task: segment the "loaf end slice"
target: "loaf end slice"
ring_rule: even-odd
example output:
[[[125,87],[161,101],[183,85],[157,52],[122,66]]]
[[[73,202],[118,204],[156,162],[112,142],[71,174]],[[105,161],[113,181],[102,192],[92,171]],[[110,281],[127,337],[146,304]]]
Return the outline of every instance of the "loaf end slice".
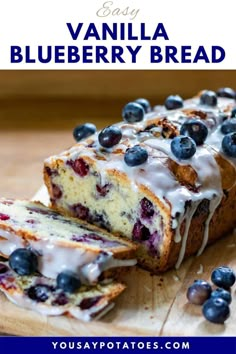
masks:
[[[10,269],[7,262],[0,261],[0,290],[6,295],[9,300],[18,306],[38,312],[44,315],[51,316],[67,315],[83,321],[89,321],[100,318],[110,310],[114,305],[112,302],[117,296],[125,290],[125,285],[121,283],[113,282],[105,285],[99,284],[95,286],[87,286],[83,285],[75,293],[71,294],[57,288],[55,280],[38,275],[28,276],[20,276]]]

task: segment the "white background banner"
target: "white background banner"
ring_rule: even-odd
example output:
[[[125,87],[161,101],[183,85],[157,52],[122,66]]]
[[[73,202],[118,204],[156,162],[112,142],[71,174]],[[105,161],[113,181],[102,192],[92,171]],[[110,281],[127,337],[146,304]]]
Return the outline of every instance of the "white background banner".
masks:
[[[0,69],[171,69],[236,69],[235,12],[235,0],[221,1],[217,0],[213,1],[201,0],[196,1],[186,0],[83,0],[7,0],[1,2],[0,17]]]

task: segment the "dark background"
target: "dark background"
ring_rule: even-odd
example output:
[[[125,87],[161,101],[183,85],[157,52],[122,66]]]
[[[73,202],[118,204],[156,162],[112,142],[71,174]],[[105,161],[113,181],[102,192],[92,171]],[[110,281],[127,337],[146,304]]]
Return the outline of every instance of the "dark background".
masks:
[[[220,87],[228,86],[236,89],[236,71],[135,71],[53,71],[0,71],[0,119],[1,129],[27,130],[36,129],[72,129],[76,124],[88,121],[96,123],[98,127],[102,127],[103,123],[107,121],[111,123],[121,120],[121,109],[127,102],[140,97],[145,97],[149,99],[152,105],[163,103],[165,98],[170,94],[180,94],[184,99],[192,96],[202,89],[210,89],[215,90]]]

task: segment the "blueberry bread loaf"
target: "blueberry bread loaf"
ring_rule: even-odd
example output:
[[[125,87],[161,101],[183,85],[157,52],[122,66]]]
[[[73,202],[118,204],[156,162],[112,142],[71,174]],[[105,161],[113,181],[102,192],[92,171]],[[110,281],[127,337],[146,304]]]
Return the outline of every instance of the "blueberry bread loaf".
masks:
[[[45,183],[49,192],[52,207],[68,215],[76,217],[105,228],[115,234],[118,233],[138,243],[138,263],[155,273],[161,272],[173,266],[179,267],[184,258],[195,253],[201,254],[207,245],[223,236],[236,226],[236,173],[235,169],[236,153],[236,115],[235,92],[230,89],[222,89],[217,93],[205,90],[194,98],[184,101],[178,96],[168,96],[164,106],[157,106],[152,110],[145,99],[125,105],[122,113],[124,121],[95,133],[89,125],[78,126],[74,134],[79,140],[75,146],[57,156],[52,156],[45,161],[44,173]]]
[[[40,275],[33,275],[21,276],[14,272],[9,266],[7,262],[0,262],[0,289],[7,297],[10,301],[21,307],[33,310],[45,315],[54,316],[65,314],[69,315],[83,321],[88,321],[99,318],[109,311],[113,306],[112,300],[120,294],[125,289],[125,285],[115,282],[104,285],[98,284],[94,286],[79,285],[76,290],[72,292],[59,287],[54,279],[47,278]]]
[[[111,277],[117,272],[117,268],[135,265],[136,261],[133,257],[135,256],[136,246],[123,238],[115,237],[109,233],[78,219],[65,217],[38,202],[3,199],[0,199],[0,254],[6,257],[10,256],[19,249],[27,248],[35,254],[37,265],[37,270],[43,275],[47,277],[56,278],[59,273],[65,270],[69,270],[79,274],[81,281],[86,284],[93,284],[103,277]],[[16,254],[20,266],[24,267],[25,258]]]

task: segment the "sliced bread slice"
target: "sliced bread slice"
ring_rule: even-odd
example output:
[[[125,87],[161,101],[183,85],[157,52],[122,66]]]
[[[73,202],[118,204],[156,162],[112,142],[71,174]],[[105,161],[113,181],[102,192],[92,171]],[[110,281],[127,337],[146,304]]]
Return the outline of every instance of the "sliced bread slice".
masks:
[[[89,286],[83,285],[74,293],[69,293],[57,288],[55,280],[44,277],[40,275],[26,276],[19,276],[9,267],[8,262],[4,262],[0,261],[0,289],[7,297],[10,301],[21,307],[39,312],[44,315],[52,316],[56,316],[64,314],[74,317],[80,320],[87,321],[100,318],[111,309],[114,305],[111,301],[115,298],[125,289],[125,285],[115,282],[104,285],[98,284],[95,286]]]
[[[69,270],[78,273],[82,282],[86,284],[95,284],[101,276],[111,276],[112,270],[116,272],[117,268],[136,265],[135,252],[137,247],[131,241],[118,237],[78,219],[63,216],[59,213],[39,203],[25,200],[11,200],[2,198],[0,201],[0,254],[5,257],[9,257],[15,249],[24,248],[29,248],[36,253],[38,260],[38,270],[42,275],[52,278],[56,278],[59,273],[65,270]]]

